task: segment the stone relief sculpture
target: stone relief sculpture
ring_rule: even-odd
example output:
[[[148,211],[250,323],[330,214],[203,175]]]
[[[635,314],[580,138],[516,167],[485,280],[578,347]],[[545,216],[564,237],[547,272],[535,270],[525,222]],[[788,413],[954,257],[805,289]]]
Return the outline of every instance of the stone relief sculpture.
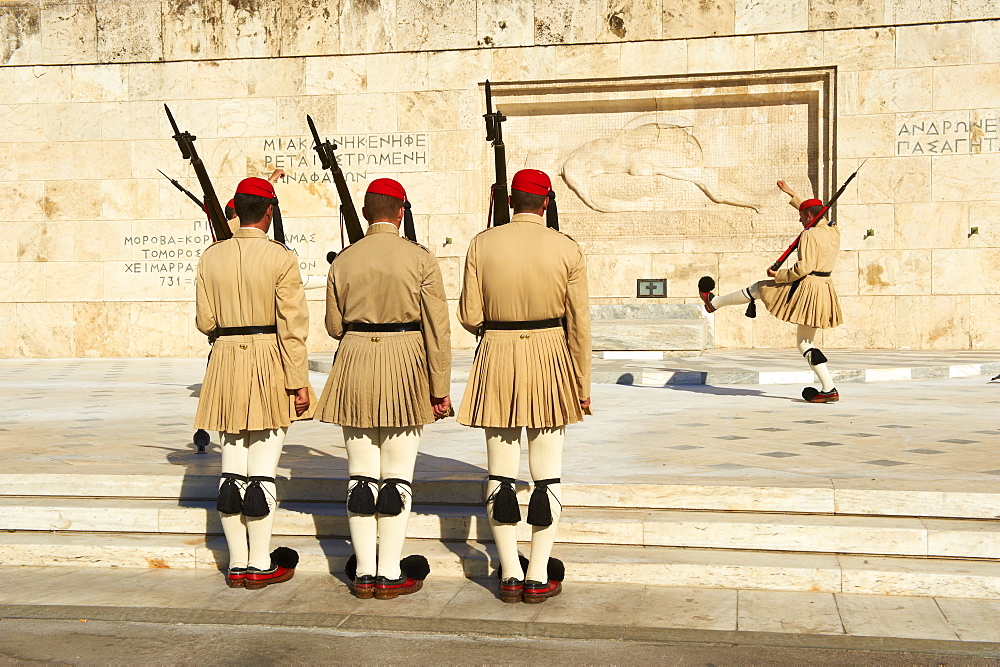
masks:
[[[716,174],[703,166],[702,148],[692,131],[693,123],[679,115],[647,114],[632,121],[612,136],[589,141],[575,148],[563,162],[561,172],[563,179],[588,207],[599,212],[634,212],[667,209],[671,203],[667,198],[654,196],[625,197],[617,196],[600,180],[602,176],[622,174],[626,177],[663,177],[693,183],[712,201],[719,204],[752,209],[759,213],[763,205],[753,201],[736,186],[720,180]]]

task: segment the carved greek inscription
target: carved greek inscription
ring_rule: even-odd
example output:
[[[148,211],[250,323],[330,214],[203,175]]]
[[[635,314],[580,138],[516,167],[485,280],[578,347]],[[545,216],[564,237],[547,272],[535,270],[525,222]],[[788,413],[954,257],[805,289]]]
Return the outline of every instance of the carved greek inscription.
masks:
[[[345,135],[330,138],[337,145],[336,156],[348,182],[362,182],[368,180],[370,171],[374,173],[427,171],[429,167],[428,148],[428,133],[386,133],[388,134]],[[306,183],[333,182],[329,172],[322,170],[318,157],[312,147],[312,138],[304,137],[279,137],[264,139],[262,147],[264,169],[282,168],[286,173],[286,183]]]
[[[972,121],[954,119],[918,120],[909,120],[898,124],[896,132],[896,155],[926,155],[971,154],[1000,152],[1000,118],[982,118]]]

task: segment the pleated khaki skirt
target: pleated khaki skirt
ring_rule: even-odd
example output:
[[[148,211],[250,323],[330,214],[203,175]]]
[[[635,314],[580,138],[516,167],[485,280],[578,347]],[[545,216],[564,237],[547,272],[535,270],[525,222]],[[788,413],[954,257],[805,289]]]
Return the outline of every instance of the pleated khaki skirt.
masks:
[[[358,428],[391,427],[405,427],[423,425],[434,421],[430,401],[428,372],[422,332],[360,332],[352,331],[345,334],[336,353],[333,365],[319,402],[317,417],[320,421]]]
[[[300,417],[295,415],[294,396],[284,388],[284,374],[276,336],[272,334],[257,334],[249,336],[228,336],[218,339],[213,346],[201,389],[195,421],[195,428],[233,433],[249,430],[270,430],[289,426],[292,421],[311,419],[315,403],[315,397],[310,386],[310,409]]]
[[[543,428],[560,426],[581,421],[583,416],[578,394],[576,373],[562,327],[527,331],[486,330],[478,348],[457,418],[460,424],[477,427],[520,427]]]
[[[830,277],[808,275],[795,283],[777,284],[772,280],[761,283],[759,289],[761,298],[770,313],[777,318],[787,322],[822,329],[839,326],[843,321],[838,298]]]

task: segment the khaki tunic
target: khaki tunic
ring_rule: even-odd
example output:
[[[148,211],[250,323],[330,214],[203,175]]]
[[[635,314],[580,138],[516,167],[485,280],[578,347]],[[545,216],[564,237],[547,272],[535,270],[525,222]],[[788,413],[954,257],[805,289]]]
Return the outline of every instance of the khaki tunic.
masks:
[[[440,267],[429,250],[400,236],[395,224],[377,223],[369,226],[366,236],[340,253],[330,267],[327,284],[326,327],[329,334],[341,342],[320,400],[317,416],[321,421],[359,428],[418,426],[435,421],[429,397],[441,398],[450,394],[451,356],[450,323]],[[392,333],[346,331],[348,323],[404,323],[420,321],[421,331]]]
[[[565,327],[526,331],[485,331],[481,340],[458,415],[459,423],[479,427],[555,427],[582,420],[580,401],[590,397],[591,365],[590,308],[584,255],[575,240],[545,226],[541,216],[523,213],[514,215],[510,223],[481,232],[472,241],[468,251],[458,317],[464,328],[478,335],[484,321],[524,321],[565,318]]]
[[[195,423],[195,427],[231,433],[287,427],[292,421],[311,418],[312,408],[299,418],[295,415],[293,390],[309,386],[307,349],[308,313],[296,255],[284,246],[268,239],[262,230],[247,227],[236,230],[234,237],[209,246],[200,260],[196,280],[196,326],[206,336],[219,327],[233,327],[277,325],[277,335],[226,336],[218,339],[213,346],[200,395]]]
[[[771,314],[784,321],[822,329],[839,326],[843,320],[838,298],[831,277],[813,276],[811,272],[832,272],[838,258],[840,243],[840,229],[835,225],[822,220],[816,226],[802,232],[797,250],[797,261],[791,268],[778,270],[773,280],[762,282],[759,287],[761,299]],[[802,200],[794,196],[790,203],[797,209]]]

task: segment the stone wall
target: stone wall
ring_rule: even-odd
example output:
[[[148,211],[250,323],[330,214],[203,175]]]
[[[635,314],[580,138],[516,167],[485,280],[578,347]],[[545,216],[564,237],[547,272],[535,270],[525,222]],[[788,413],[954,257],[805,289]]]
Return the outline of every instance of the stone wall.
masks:
[[[847,324],[823,336],[824,347],[994,348],[1000,343],[998,202],[1000,163],[1000,23],[995,3],[952,0],[665,2],[420,2],[154,2],[6,2],[0,5],[0,188],[7,194],[0,222],[0,354],[7,356],[125,356],[202,354],[207,346],[193,327],[191,271],[208,233],[195,207],[155,172],[158,167],[198,190],[171,137],[162,106],[168,102],[183,128],[193,132],[220,193],[228,193],[245,174],[265,175],[279,165],[293,178],[278,188],[291,245],[301,254],[303,274],[324,275],[326,250],[340,248],[335,192],[312,161],[304,115],[312,114],[323,133],[343,141],[342,157],[357,195],[374,176],[398,176],[414,200],[419,237],[440,257],[449,296],[457,297],[467,241],[484,226],[492,162],[483,137],[481,80],[497,81],[498,104],[508,112],[512,169],[537,159],[558,166],[584,139],[555,139],[549,156],[530,156],[523,147],[556,128],[543,124],[565,110],[524,112],[547,88],[530,82],[582,80],[583,98],[612,103],[629,82],[654,77],[649,98],[655,127],[668,127],[672,137],[695,136],[711,174],[764,201],[761,212],[707,201],[695,185],[662,175],[636,187],[663,186],[668,201],[627,213],[629,233],[608,234],[605,221],[587,232],[588,214],[564,179],[557,182],[561,204],[587,252],[596,303],[635,303],[635,278],[669,278],[669,303],[694,303],[697,277],[712,273],[727,291],[757,279],[796,233],[795,215],[769,187],[785,176],[798,191],[822,194],[868,160],[837,208],[845,248],[836,278]],[[790,328],[767,317],[747,320],[735,311],[716,315],[717,347],[787,347]],[[794,90],[762,115],[758,76],[791,81],[802,71],[830,73],[828,111],[816,110]],[[734,82],[731,96],[690,112],[666,101],[677,80],[693,86],[720,74]],[[593,107],[615,122],[591,118],[585,138],[612,138],[639,115],[637,108]],[[322,290],[311,290],[312,350],[330,349],[322,324]],[[831,126],[829,146],[806,143],[808,155],[798,159],[804,126],[815,119]],[[776,141],[782,155],[763,159]]]

